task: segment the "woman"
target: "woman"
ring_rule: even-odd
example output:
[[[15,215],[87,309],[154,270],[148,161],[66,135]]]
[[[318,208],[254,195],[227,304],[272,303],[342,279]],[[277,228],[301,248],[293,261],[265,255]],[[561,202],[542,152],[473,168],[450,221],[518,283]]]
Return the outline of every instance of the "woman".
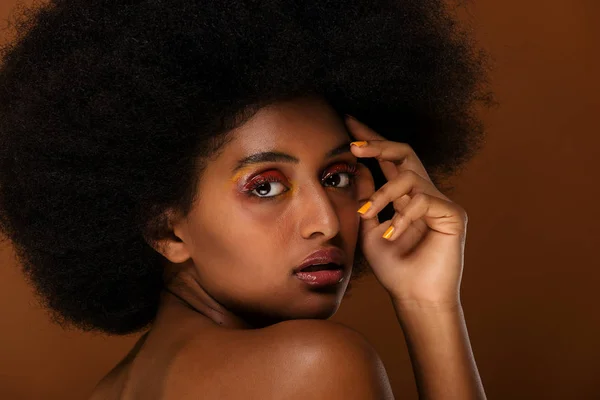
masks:
[[[485,398],[469,342],[459,296],[467,214],[436,187],[476,152],[484,134],[472,108],[486,97],[484,61],[439,1],[202,2],[178,1],[54,0],[18,15],[16,40],[4,46],[0,82],[0,228],[11,241],[29,279],[58,323],[116,334],[146,331],[131,353],[97,385],[91,399],[392,399],[391,387],[379,356],[361,334],[326,319],[335,313],[352,280],[371,271],[388,292],[405,333],[421,398]]]

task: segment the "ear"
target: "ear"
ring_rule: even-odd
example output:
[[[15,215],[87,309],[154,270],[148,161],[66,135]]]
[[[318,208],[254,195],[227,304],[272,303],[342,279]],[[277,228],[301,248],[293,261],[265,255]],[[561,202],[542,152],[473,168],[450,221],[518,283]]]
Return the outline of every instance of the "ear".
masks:
[[[164,213],[162,218],[165,229],[160,236],[161,238],[154,241],[153,248],[171,262],[176,264],[184,262],[191,258],[191,253],[189,248],[190,242],[188,239],[186,219],[170,210]]]

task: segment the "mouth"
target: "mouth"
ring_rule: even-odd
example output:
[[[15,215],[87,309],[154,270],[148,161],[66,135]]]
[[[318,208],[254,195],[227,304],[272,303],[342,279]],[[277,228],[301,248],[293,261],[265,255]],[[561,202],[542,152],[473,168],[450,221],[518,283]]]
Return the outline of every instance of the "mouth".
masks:
[[[300,270],[297,272],[314,272],[326,270],[334,270],[343,269],[343,266],[339,264],[335,263],[328,263],[324,264],[317,264],[311,265]]]
[[[336,285],[340,283],[344,280],[346,274],[345,263],[345,255],[342,250],[336,247],[330,247],[318,250],[308,255],[300,265],[293,271],[296,278],[313,287],[319,287]]]
[[[323,248],[313,252],[306,257],[301,264],[297,266],[294,270],[295,273],[301,272],[313,272],[323,270],[330,270],[341,269],[345,263],[345,255],[343,251],[336,247],[330,247],[328,248]]]
[[[295,276],[301,281],[311,287],[333,287],[343,282],[345,275],[344,266],[336,263],[327,263],[325,264],[313,264],[296,271]]]

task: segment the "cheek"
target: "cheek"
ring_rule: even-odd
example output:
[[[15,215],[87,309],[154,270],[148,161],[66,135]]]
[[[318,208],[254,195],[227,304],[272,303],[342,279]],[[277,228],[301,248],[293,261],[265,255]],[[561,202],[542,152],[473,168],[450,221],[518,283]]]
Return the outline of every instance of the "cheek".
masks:
[[[245,205],[238,210],[237,220],[241,226],[240,233],[246,242],[245,245],[249,247],[248,251],[258,256],[263,255],[263,258],[270,257],[273,261],[277,262],[281,255],[278,255],[277,250],[284,248],[292,236],[295,228],[294,219],[290,209],[285,207],[283,203],[277,204],[258,204]]]
[[[356,210],[359,208],[352,205],[345,210],[343,215],[340,216],[341,228],[344,231],[346,236],[346,240],[355,244],[358,238],[358,234],[360,226],[360,216]]]
[[[360,204],[354,195],[348,198],[340,200],[337,205],[337,211],[340,222],[340,230],[346,234],[348,239],[357,235],[360,222],[360,214],[356,211],[360,208]]]
[[[285,262],[284,252],[280,251],[289,238],[289,231],[292,226],[289,221],[276,205],[266,205],[238,198],[229,198],[215,203],[214,207],[210,210],[206,210],[196,217],[193,228],[195,261],[201,265],[207,263],[214,265],[217,270],[224,275],[234,271],[245,278],[245,271],[250,272],[256,277],[264,275],[265,279],[272,274],[272,265]]]

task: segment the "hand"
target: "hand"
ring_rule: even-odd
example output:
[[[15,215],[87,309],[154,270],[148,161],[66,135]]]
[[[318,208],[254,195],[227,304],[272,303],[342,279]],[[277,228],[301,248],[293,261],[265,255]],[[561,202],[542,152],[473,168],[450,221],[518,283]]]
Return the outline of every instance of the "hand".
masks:
[[[360,217],[359,244],[377,279],[389,293],[396,304],[423,307],[455,307],[460,304],[459,293],[462,274],[467,222],[466,211],[442,194],[433,184],[422,163],[409,145],[387,140],[362,123],[352,118],[346,118],[346,124],[355,139],[368,142],[362,148],[352,144],[351,151],[357,157],[376,157],[387,182],[375,193],[373,178],[368,168],[361,164],[357,184],[361,204],[371,200],[371,207]],[[391,220],[379,223],[377,215],[389,202],[393,202],[395,213]],[[387,239],[382,237],[389,227],[395,228]]]

